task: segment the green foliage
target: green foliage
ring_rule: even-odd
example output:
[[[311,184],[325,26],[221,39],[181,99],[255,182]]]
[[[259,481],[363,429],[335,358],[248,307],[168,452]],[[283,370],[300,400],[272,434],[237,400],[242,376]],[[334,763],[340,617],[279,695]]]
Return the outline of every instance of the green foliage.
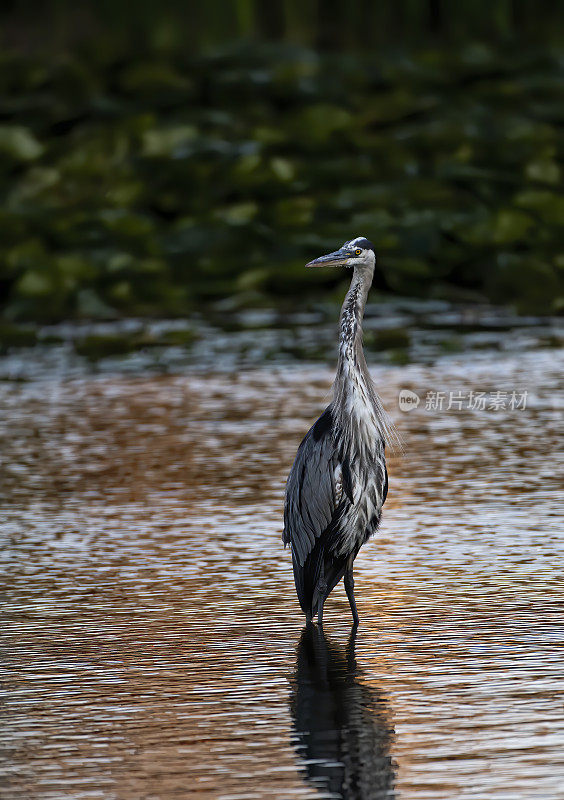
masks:
[[[107,318],[124,314],[175,315],[231,296],[236,305],[276,302],[280,296],[330,295],[343,273],[304,270],[305,261],[356,235],[366,235],[378,245],[377,289],[411,295],[486,298],[543,314],[564,309],[562,226],[564,222],[562,108],[563,50],[545,48],[474,45],[389,54],[318,53],[288,45],[238,47],[194,55],[163,28],[160,45],[105,57],[93,50],[48,57],[0,53],[2,79],[0,141],[0,276],[7,318],[49,320],[71,317]],[[238,25],[250,25],[245,4],[237,5]],[[398,335],[395,347],[405,347],[405,339]],[[85,351],[102,345],[84,342]]]
[[[385,328],[378,331],[373,331],[369,330],[364,332],[364,342],[367,347],[375,350],[404,349],[409,347],[410,339],[408,331],[403,328]]]
[[[163,331],[156,335],[145,330],[132,333],[119,332],[100,334],[90,334],[77,339],[73,343],[75,352],[79,355],[87,357],[91,361],[95,362],[102,358],[125,355],[150,348],[162,348],[172,346],[178,346],[189,349],[196,338],[196,334],[190,329]]]
[[[37,342],[37,335],[34,329],[19,325],[15,325],[3,323],[0,326],[0,356],[8,352],[13,348],[34,346]]]

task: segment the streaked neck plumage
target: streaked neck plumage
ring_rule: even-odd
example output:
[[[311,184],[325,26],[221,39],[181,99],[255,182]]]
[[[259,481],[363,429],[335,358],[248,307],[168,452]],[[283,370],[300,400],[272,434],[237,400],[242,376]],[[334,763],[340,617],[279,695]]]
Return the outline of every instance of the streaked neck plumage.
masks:
[[[343,304],[340,317],[339,356],[339,363],[353,359],[358,353],[362,354],[362,322],[368,293],[372,283],[374,271],[374,260],[370,266],[355,267],[351,283]]]
[[[374,257],[371,262],[365,265],[355,267],[351,283],[343,304],[340,317],[339,353],[337,371],[334,384],[334,403],[341,417],[341,421],[356,437],[367,438],[375,425],[385,439],[385,425],[380,424],[382,408],[367,367],[362,344],[362,323],[368,292],[372,283],[374,272]]]
[[[351,380],[353,381],[352,390],[359,380],[371,386],[371,381],[367,368],[362,345],[362,324],[368,292],[372,283],[374,271],[374,258],[371,263],[354,268],[352,279],[341,310],[340,319],[339,350],[338,364],[334,387],[336,399],[340,399],[343,393],[351,389]]]

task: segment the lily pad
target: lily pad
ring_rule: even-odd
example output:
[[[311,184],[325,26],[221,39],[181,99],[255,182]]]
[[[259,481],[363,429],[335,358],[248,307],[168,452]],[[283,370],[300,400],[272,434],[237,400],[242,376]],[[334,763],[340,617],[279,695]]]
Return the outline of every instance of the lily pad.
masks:
[[[0,125],[0,153],[10,157],[16,161],[32,161],[39,158],[44,151],[43,147],[30,130],[20,125]]]

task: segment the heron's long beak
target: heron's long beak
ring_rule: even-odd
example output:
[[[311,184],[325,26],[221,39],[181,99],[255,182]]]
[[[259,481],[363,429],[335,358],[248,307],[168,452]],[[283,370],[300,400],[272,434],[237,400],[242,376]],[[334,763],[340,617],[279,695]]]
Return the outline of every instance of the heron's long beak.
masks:
[[[307,263],[305,267],[341,266],[346,264],[347,260],[351,257],[351,253],[345,249],[340,249],[340,250],[333,252],[315,259]]]

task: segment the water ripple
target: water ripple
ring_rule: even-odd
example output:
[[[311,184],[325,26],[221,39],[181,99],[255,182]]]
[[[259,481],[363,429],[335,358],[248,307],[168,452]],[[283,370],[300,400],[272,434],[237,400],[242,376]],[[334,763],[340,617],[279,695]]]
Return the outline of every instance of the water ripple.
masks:
[[[3,727],[0,733],[5,799],[216,797],[221,800],[313,797],[504,800],[564,797],[564,651],[561,486],[555,467],[561,441],[561,364],[556,353],[535,352],[519,358],[498,355],[496,362],[452,357],[433,367],[379,368],[373,374],[401,432],[407,454],[391,458],[389,497],[379,538],[362,549],[356,568],[361,626],[352,640],[345,592],[338,588],[328,601],[325,631],[305,630],[293,589],[289,555],[280,544],[283,483],[300,437],[326,401],[332,375],[322,367],[257,370],[234,375],[120,376],[0,383],[2,470]],[[414,391],[528,388],[531,403],[524,412],[395,412],[398,392],[403,386]]]

